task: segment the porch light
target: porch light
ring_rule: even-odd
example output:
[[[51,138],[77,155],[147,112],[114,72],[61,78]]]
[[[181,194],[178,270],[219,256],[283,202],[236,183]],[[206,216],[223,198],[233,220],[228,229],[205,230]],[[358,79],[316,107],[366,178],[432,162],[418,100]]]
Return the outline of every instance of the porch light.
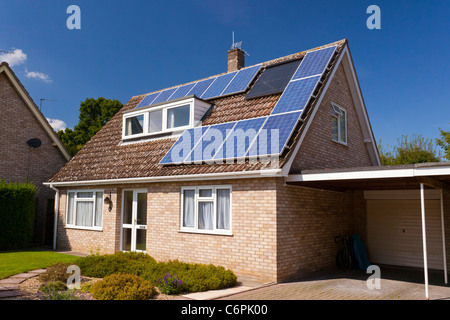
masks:
[[[110,192],[109,197],[107,195],[104,200],[104,204],[105,204],[109,205],[108,209],[109,213],[112,209],[113,202],[112,202],[111,198],[111,194]]]

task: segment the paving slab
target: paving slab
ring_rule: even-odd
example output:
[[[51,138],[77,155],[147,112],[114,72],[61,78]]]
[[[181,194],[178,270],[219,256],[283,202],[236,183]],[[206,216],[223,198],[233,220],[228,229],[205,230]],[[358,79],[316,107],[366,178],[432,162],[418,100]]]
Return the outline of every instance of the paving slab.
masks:
[[[29,271],[28,273],[36,274],[38,275],[46,272],[46,269],[37,269],[35,270]]]
[[[7,291],[0,291],[0,299],[4,299],[8,298],[19,297],[23,295],[20,291],[16,290],[9,290]]]
[[[203,292],[189,293],[190,294],[181,295],[185,298],[195,300],[206,300],[217,299],[217,298],[235,294],[245,292],[254,289],[254,287],[242,286],[237,286],[235,287],[217,290],[211,290]]]
[[[6,286],[0,286],[0,291],[6,291],[15,290],[19,290],[19,286],[17,285],[10,285]]]
[[[17,285],[21,283],[27,279],[24,278],[6,278],[8,279],[4,279],[0,280],[0,286]]]
[[[39,274],[33,273],[22,273],[14,275],[11,277],[9,278],[16,279],[29,279],[38,275]]]

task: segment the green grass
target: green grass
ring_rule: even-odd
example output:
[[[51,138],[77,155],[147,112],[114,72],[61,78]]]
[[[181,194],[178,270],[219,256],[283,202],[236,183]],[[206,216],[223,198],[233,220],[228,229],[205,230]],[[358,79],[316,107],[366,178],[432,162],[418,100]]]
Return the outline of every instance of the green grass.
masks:
[[[20,251],[0,252],[0,279],[6,278],[13,275],[37,269],[45,268],[58,262],[74,262],[81,258],[75,256],[59,253],[48,251],[22,250]]]

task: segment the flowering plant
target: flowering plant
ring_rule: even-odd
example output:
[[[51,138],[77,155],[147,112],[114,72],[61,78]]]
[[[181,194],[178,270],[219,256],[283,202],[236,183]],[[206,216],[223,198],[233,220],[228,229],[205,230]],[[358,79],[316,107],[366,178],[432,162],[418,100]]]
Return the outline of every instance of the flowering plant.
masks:
[[[185,288],[185,283],[180,279],[179,279],[178,275],[174,276],[170,275],[169,271],[163,277],[158,279],[157,282],[157,286],[160,292],[164,293],[165,294],[178,294],[182,292]]]

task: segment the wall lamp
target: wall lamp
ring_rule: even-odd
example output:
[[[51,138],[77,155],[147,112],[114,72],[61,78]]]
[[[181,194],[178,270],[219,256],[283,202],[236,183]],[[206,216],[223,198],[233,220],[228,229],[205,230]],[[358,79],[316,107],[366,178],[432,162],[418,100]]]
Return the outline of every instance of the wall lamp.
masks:
[[[108,204],[109,205],[108,209],[109,213],[112,209],[113,201],[112,203],[111,195],[111,191],[109,194],[109,198],[107,195],[104,200],[104,204]]]

